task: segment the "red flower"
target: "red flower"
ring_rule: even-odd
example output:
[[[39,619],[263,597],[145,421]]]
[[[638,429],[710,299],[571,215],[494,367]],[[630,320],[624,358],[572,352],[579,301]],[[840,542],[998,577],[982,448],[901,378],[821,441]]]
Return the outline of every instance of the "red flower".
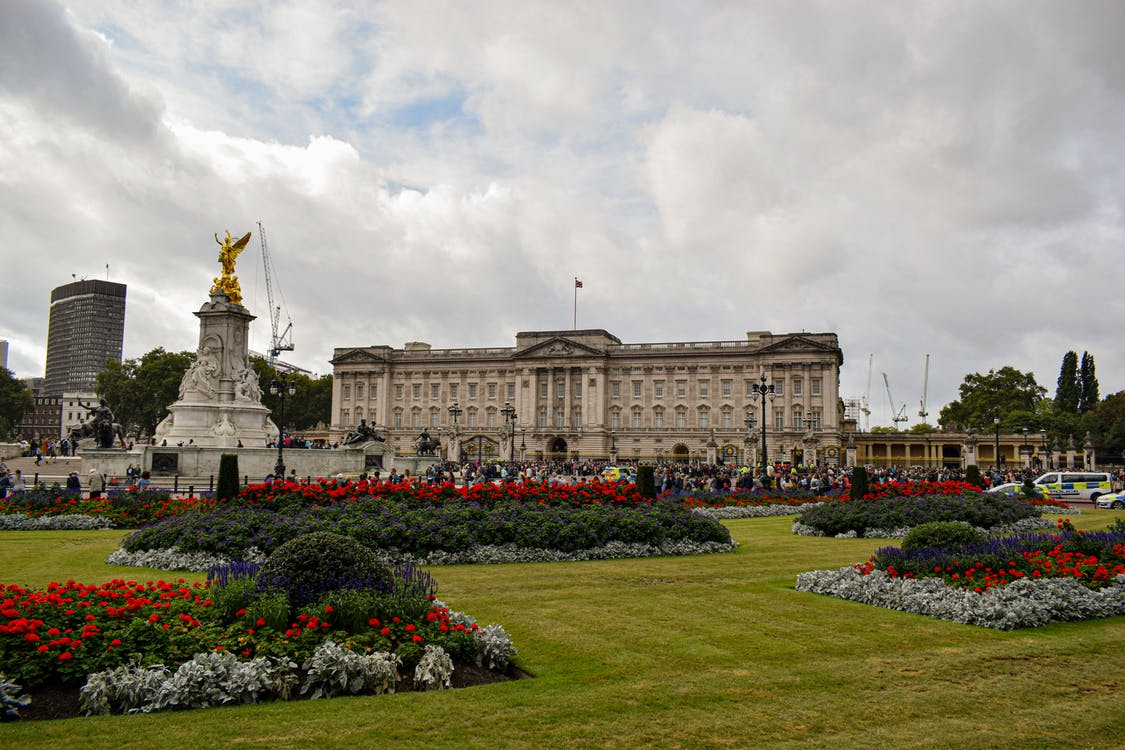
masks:
[[[68,661],[73,658],[73,654],[69,652],[64,652],[59,654],[58,660],[63,661]]]
[[[382,636],[388,636],[392,633],[389,627],[383,627],[380,632]]]
[[[375,627],[379,627],[381,623],[380,622],[377,618],[371,618],[369,621],[369,626]]]

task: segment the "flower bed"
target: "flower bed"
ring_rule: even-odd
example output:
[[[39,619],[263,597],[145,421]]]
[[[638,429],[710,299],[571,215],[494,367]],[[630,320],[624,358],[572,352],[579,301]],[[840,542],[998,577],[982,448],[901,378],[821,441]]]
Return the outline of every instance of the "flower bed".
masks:
[[[978,492],[969,492],[924,494],[914,487],[908,495],[894,495],[882,493],[859,500],[822,504],[808,509],[796,519],[795,532],[827,536],[850,535],[862,536],[870,529],[894,529],[911,528],[926,522],[939,521],[963,521],[980,528],[989,529],[1041,517],[1041,506],[1030,504],[1019,498]]]
[[[225,505],[212,512],[185,513],[151,525],[125,538],[122,548],[130,552],[177,547],[181,552],[213,554],[241,560],[251,548],[267,554],[288,540],[311,531],[333,531],[357,539],[368,548],[388,554],[423,558],[432,553],[461,553],[477,548],[509,545],[517,548],[554,550],[570,553],[604,547],[611,543],[659,546],[684,542],[711,543],[729,551],[732,547],[728,530],[715,520],[702,518],[676,503],[662,502],[633,506],[602,504],[556,506],[510,500],[483,506],[475,502],[451,501],[420,507],[375,499],[301,508],[290,516],[266,508]]]
[[[69,493],[55,488],[30,490],[14,494],[0,501],[0,517],[20,515],[30,518],[54,518],[64,516],[85,516],[97,520],[101,527],[136,528],[155,521],[201,507],[213,507],[213,500],[200,498],[174,497],[168,491],[137,488],[113,489],[100,498],[85,498],[79,493]],[[12,521],[6,528],[22,528],[18,521]]]
[[[344,692],[393,692],[400,678],[398,668],[415,669],[414,689],[448,686],[455,663],[508,673],[514,649],[500,625],[478,626],[471,616],[453,611],[435,597],[436,585],[426,573],[408,568],[397,569],[390,589],[334,590],[305,607],[290,608],[286,594],[262,590],[254,580],[255,566],[217,571],[206,584],[162,581],[137,582],[118,579],[102,584],[52,583],[40,591],[9,584],[0,589],[0,672],[30,691],[49,684],[76,687],[85,683],[83,704],[86,712],[107,713],[111,710],[155,710],[287,697],[300,681],[304,690],[328,695]],[[359,662],[372,658],[390,665],[389,683],[347,678],[348,669],[371,669]]]
[[[833,571],[814,571],[798,575],[797,589],[960,622],[1000,629],[1032,627],[1056,621],[1084,619],[1125,614],[1125,523],[1119,522],[1106,532],[1077,532],[1067,519],[1058,521],[1058,533],[990,537],[986,542],[949,548],[927,548],[904,550],[896,546],[879,549],[867,562]]]

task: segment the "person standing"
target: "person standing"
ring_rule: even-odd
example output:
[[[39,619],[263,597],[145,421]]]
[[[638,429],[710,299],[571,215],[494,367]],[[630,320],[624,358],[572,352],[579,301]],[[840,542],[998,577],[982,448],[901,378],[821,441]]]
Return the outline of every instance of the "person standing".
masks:
[[[94,468],[89,471],[89,497],[92,499],[100,498],[104,489],[105,483],[104,475]]]

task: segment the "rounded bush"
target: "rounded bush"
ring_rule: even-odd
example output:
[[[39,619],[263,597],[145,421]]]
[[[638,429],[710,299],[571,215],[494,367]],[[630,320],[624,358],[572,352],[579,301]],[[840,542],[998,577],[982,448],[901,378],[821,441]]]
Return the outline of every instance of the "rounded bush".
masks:
[[[296,607],[315,602],[326,592],[344,589],[371,589],[388,592],[393,588],[393,575],[389,568],[381,563],[371,550],[353,538],[329,532],[320,531],[301,535],[279,546],[269,557],[258,573],[258,583],[266,589],[283,590],[288,594],[291,606]]]
[[[959,521],[939,521],[920,524],[908,532],[901,545],[902,551],[909,551],[928,548],[955,548],[979,543],[986,540],[987,535],[967,523]]]

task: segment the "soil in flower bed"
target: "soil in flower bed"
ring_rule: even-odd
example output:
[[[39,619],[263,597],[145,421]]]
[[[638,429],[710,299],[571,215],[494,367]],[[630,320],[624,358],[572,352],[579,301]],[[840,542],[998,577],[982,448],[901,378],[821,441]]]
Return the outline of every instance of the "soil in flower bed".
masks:
[[[31,698],[31,704],[20,709],[20,721],[39,721],[79,717],[83,715],[79,708],[79,687],[54,684],[39,686],[22,694]],[[454,690],[488,684],[534,678],[531,674],[512,666],[505,672],[494,671],[471,663],[457,665],[451,677],[451,683]],[[410,669],[408,674],[403,674],[396,686],[397,693],[414,691],[413,673]],[[296,691],[290,700],[304,700],[308,698]]]

